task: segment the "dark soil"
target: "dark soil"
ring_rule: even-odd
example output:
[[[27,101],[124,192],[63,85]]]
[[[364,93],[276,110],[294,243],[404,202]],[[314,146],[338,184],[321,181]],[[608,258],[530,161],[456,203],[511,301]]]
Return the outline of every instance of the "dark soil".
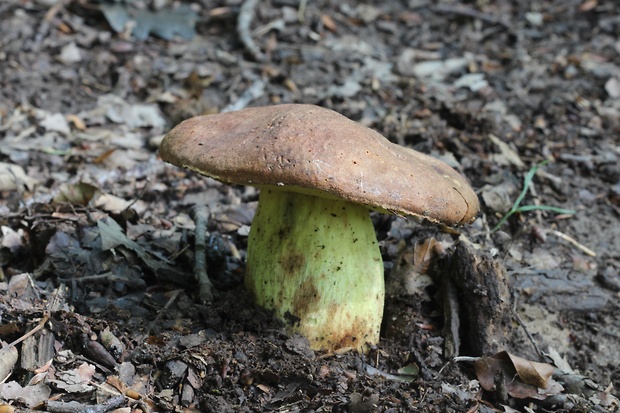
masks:
[[[0,399],[7,409],[65,412],[143,411],[490,412],[494,411],[579,412],[618,410],[615,386],[620,385],[620,322],[619,317],[620,265],[620,2],[599,0],[522,2],[387,0],[381,2],[264,0],[247,14],[248,31],[237,26],[251,3],[235,0],[182,2],[157,1],[132,7],[110,0],[10,0],[0,3],[0,339]],[[481,199],[482,210],[474,224],[450,231],[401,217],[372,214],[386,267],[387,298],[381,342],[364,356],[351,351],[313,352],[304,338],[288,332],[283,324],[255,306],[242,285],[247,236],[258,197],[255,188],[231,187],[161,162],[156,151],[163,134],[186,117],[279,103],[310,103],[333,109],[384,134],[388,139],[444,160],[468,178]],[[194,205],[207,206],[207,271],[215,287],[213,302],[202,302],[194,277]],[[552,379],[532,382],[517,374],[501,351],[557,367]],[[529,171],[538,165],[521,203],[538,207],[512,213],[497,231],[492,230],[515,204]],[[133,13],[134,23],[115,20],[111,11]],[[499,359],[503,373],[479,367]],[[488,357],[477,363],[459,356]]]

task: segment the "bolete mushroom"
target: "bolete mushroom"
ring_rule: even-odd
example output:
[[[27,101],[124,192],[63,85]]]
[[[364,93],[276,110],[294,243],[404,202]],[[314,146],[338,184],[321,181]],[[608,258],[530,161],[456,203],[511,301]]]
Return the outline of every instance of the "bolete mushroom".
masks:
[[[246,286],[254,295],[257,304],[271,310],[290,327],[308,338],[313,349],[331,350],[344,347],[362,348],[366,343],[378,343],[384,303],[384,268],[369,210],[419,217],[433,222],[451,225],[470,222],[478,212],[479,206],[477,197],[464,178],[450,167],[437,159],[391,142],[378,133],[331,110],[311,105],[287,104],[191,118],[179,124],[166,135],[161,144],[160,153],[162,160],[229,184],[252,185],[260,189],[259,201],[248,239]]]

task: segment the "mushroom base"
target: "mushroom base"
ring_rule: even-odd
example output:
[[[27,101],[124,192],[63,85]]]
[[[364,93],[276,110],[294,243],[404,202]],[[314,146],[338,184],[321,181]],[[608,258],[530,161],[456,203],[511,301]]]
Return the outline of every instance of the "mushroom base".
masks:
[[[312,349],[327,350],[350,347],[362,350],[367,343],[376,344],[379,340],[379,333],[383,313],[384,295],[383,265],[373,225],[366,207],[343,201],[272,189],[263,189],[248,239],[246,286],[254,295],[258,305],[271,310],[291,328],[308,338]]]

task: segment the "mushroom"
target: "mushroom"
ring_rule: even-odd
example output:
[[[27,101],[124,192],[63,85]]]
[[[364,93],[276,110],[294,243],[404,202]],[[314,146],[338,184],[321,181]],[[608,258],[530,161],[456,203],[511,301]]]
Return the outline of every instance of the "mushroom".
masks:
[[[437,159],[391,142],[378,133],[331,110],[312,105],[286,104],[190,118],[179,124],[164,137],[160,149],[162,160],[229,184],[251,185],[260,189],[259,201],[248,239],[245,285],[253,294],[258,305],[271,310],[292,329],[307,337],[314,350],[332,350],[345,347],[362,349],[366,343],[378,343],[384,303],[383,263],[369,210],[420,218],[448,225],[463,224],[473,220],[479,209],[477,197],[465,179],[450,167]]]

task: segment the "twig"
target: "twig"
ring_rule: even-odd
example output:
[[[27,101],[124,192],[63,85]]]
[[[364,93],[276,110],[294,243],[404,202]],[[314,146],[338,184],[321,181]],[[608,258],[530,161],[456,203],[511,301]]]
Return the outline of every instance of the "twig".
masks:
[[[468,7],[462,6],[448,5],[437,5],[432,7],[431,6],[431,10],[437,13],[451,14],[455,14],[473,18],[477,19],[493,24],[498,24],[503,26],[512,31],[512,26],[508,23],[499,18],[489,14],[480,12]]]
[[[516,320],[519,325],[525,333],[535,350],[538,356],[540,361],[544,361],[544,353],[539,347],[536,341],[530,332],[518,313],[517,309],[518,301],[518,293],[513,292],[512,309],[512,315],[514,320]]]
[[[420,369],[420,373],[421,377],[425,380],[431,380],[433,377],[433,375],[427,364],[415,345],[414,344],[414,337],[412,334],[409,339],[408,347],[411,355],[414,359],[418,365]]]
[[[73,280],[79,285],[82,285],[90,283],[105,282],[117,282],[117,281],[125,283],[131,286],[137,286],[141,285],[142,280],[136,280],[129,277],[114,274],[113,272],[107,272],[102,274],[90,275],[79,277],[74,277],[70,280],[61,278],[58,279],[63,282],[67,282]]]
[[[94,406],[90,406],[74,401],[69,402],[49,401],[46,403],[48,412],[61,413],[104,413],[115,409],[125,403],[125,396],[116,396]]]
[[[525,333],[532,344],[537,354],[538,354],[539,360],[544,360],[544,354],[538,346],[534,338],[529,331],[517,312],[516,309],[513,309],[513,315],[515,319],[521,327]]]
[[[202,302],[210,302],[213,300],[212,285],[207,272],[206,251],[206,238],[207,224],[209,217],[209,213],[206,207],[201,205],[194,208],[193,214],[196,225],[195,234],[195,267],[194,271],[199,287],[199,297]]]
[[[248,106],[250,102],[256,99],[264,94],[265,85],[265,81],[257,77],[250,86],[243,93],[236,101],[228,105],[222,109],[221,113],[240,110]]]
[[[130,209],[138,200],[142,199],[144,195],[149,187],[150,180],[147,177],[145,186],[141,189],[138,195],[121,211],[121,215],[122,214]]]
[[[577,248],[586,254],[592,257],[596,257],[597,256],[596,252],[590,249],[577,241],[573,238],[563,233],[556,230],[546,230],[545,233],[550,233],[570,243]]]
[[[25,334],[21,337],[9,344],[9,347],[14,346],[19,343],[23,341],[29,337],[33,335],[38,331],[42,329],[47,321],[49,320],[49,316],[45,316],[39,323],[39,324],[27,333]]]
[[[297,13],[298,20],[300,23],[304,23],[305,19],[305,11],[307,3],[307,0],[300,0],[300,2]]]
[[[243,45],[256,61],[261,62],[265,60],[265,56],[254,41],[250,32],[250,26],[255,14],[255,10],[260,0],[246,0],[241,6],[237,22],[237,31],[240,39]]]
[[[451,362],[474,362],[478,361],[481,357],[471,356],[459,356],[452,358]]]
[[[38,51],[42,42],[44,37],[49,33],[50,26],[52,21],[60,11],[62,9],[71,3],[74,0],[61,0],[52,5],[49,9],[45,15],[43,20],[36,34],[35,39],[33,43],[33,50]]]
[[[155,326],[155,325],[166,311],[172,304],[176,299],[178,297],[182,290],[174,290],[171,295],[169,299],[162,309],[160,310],[155,318],[149,325],[149,331],[153,331]]]

